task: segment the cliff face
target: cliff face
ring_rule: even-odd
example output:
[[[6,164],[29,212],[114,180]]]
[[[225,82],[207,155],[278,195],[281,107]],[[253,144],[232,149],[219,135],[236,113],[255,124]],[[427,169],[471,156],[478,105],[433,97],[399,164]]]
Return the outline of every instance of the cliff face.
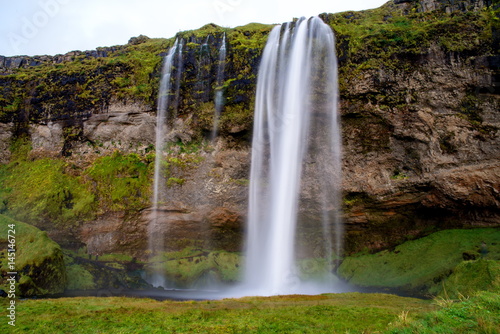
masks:
[[[498,129],[499,124],[498,113],[499,108],[498,89],[493,81],[494,68],[490,67],[492,58],[474,58],[475,64],[457,54],[446,54],[432,47],[426,55],[421,55],[411,70],[399,71],[380,69],[365,72],[362,77],[352,80],[353,95],[342,105],[345,137],[344,188],[352,200],[347,211],[347,222],[356,230],[363,226],[373,230],[371,240],[376,248],[378,243],[385,244],[397,234],[402,238],[421,231],[429,226],[440,227],[458,227],[488,224],[498,225],[498,182],[500,175]],[[389,98],[394,98],[397,93],[407,102],[396,108],[387,108],[382,102],[372,98],[381,92],[387,92]]]
[[[375,10],[320,15],[336,31],[340,81],[342,134],[344,143],[343,184],[347,251],[381,249],[444,227],[499,226],[500,187],[499,107],[500,73],[498,8],[488,7],[488,1],[461,1],[452,5],[439,1],[396,1]],[[4,75],[0,76],[0,161],[6,165],[0,169],[0,180],[5,188],[0,193],[0,210],[46,229],[53,238],[66,246],[77,247],[85,244],[91,253],[126,252],[143,257],[146,248],[155,126],[155,101],[162,55],[174,40],[150,40],[140,36],[125,46],[91,52],[51,57],[0,59]],[[165,180],[171,201],[162,207],[160,215],[168,235],[167,247],[175,249],[194,244],[209,248],[240,250],[245,219],[250,160],[253,102],[258,64],[270,26],[252,24],[226,31],[228,43],[228,58],[224,88],[226,103],[221,119],[221,132],[215,146],[204,140],[211,131],[217,60],[223,29],[213,25],[177,35],[185,41],[180,94],[170,96],[172,104],[166,156],[168,171]],[[44,166],[50,164],[54,180],[42,190],[30,189],[45,206],[23,199],[22,185],[15,181],[33,166]],[[300,209],[304,220],[299,233],[309,233],[309,222],[314,220],[314,201]],[[306,184],[313,184],[319,180],[302,180]]]

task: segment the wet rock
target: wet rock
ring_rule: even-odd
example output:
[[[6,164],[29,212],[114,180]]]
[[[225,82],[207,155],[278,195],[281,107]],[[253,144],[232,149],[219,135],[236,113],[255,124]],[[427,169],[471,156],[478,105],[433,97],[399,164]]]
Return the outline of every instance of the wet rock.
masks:
[[[0,162],[1,164],[5,164],[9,162],[11,154],[10,149],[10,142],[14,129],[14,125],[11,123],[0,123]]]

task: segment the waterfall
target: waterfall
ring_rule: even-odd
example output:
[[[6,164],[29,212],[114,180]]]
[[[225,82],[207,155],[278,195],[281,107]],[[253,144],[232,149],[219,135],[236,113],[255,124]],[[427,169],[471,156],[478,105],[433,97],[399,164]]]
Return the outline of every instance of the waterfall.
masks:
[[[303,18],[296,22],[277,26],[271,32],[263,52],[258,76],[254,122],[250,179],[246,260],[244,282],[252,294],[272,295],[277,294],[330,292],[334,290],[334,278],[331,266],[332,256],[341,254],[342,226],[340,219],[341,143],[337,111],[338,94],[337,81],[337,64],[333,31],[320,18],[314,17],[307,20]],[[298,250],[313,245],[312,257],[321,259],[316,263],[328,263],[315,282],[308,282],[302,278],[304,270],[299,267]],[[321,236],[321,244],[309,245],[296,230],[300,224],[316,224]]]
[[[183,59],[182,55],[184,42],[185,41],[181,40],[178,45],[177,50],[177,66],[175,93],[174,120],[177,116],[180,99],[180,90],[181,78],[183,71]]]
[[[213,141],[216,138],[218,130],[219,120],[223,105],[223,91],[224,73],[226,61],[226,36],[224,32],[221,46],[219,50],[219,58],[217,74],[216,82],[215,97],[215,112],[214,117],[213,128],[211,138]]]
[[[165,139],[167,113],[169,105],[169,96],[174,55],[178,45],[178,40],[176,39],[174,44],[171,48],[166,56],[164,57],[157,103],[156,143],[155,170],[154,177],[153,200],[153,205],[154,209],[158,208],[160,189],[162,183],[160,179],[161,163]]]
[[[199,53],[199,57],[197,61],[196,91],[197,99],[202,102],[207,102],[209,99],[209,88],[207,83],[209,79],[210,74],[208,68],[210,67],[211,61],[210,52],[211,54],[209,43],[210,39],[210,35],[208,35],[203,43],[200,47],[198,53]]]
[[[159,252],[164,251],[164,235],[161,223],[158,218],[158,211],[164,200],[160,200],[165,194],[165,181],[162,175],[164,175],[163,158],[163,154],[167,124],[167,114],[169,106],[169,96],[171,85],[171,79],[175,54],[178,49],[183,50],[178,47],[178,40],[176,39],[173,46],[169,50],[168,54],[164,57],[157,103],[156,143],[156,149],[153,191],[152,208],[150,220],[148,228],[148,243],[150,254],[153,256]],[[162,273],[159,271],[154,273],[150,279],[150,283],[156,286],[161,286],[165,287],[166,283]]]

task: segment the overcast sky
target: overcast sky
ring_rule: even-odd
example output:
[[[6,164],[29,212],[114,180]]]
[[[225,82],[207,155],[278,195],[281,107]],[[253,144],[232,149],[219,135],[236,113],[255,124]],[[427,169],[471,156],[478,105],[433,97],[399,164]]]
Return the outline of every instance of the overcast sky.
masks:
[[[209,23],[214,23],[224,27],[234,27],[252,22],[269,23],[281,23],[289,21],[295,17],[316,15],[325,12],[332,13],[350,10],[359,10],[379,7],[388,0],[225,0],[51,0],[0,0],[0,55],[10,56],[17,55],[38,55],[47,54],[52,55],[77,50],[91,50],[101,46],[109,46],[127,43],[130,37],[142,34],[151,37],[159,37],[170,38],[180,31],[195,29]]]

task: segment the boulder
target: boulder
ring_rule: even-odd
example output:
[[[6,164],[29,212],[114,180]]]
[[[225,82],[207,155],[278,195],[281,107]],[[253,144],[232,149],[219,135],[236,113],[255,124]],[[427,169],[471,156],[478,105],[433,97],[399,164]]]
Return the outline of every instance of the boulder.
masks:
[[[2,274],[0,281],[0,288],[7,289],[7,272],[16,272],[17,291],[20,296],[31,296],[52,294],[64,292],[67,282],[67,276],[62,251],[59,245],[50,239],[46,233],[33,226],[13,220],[3,215],[0,215],[0,247],[2,250],[0,256],[2,263],[0,270]],[[9,267],[7,255],[7,247],[9,243],[8,235],[15,236],[15,249],[15,259],[14,268]],[[14,233],[8,231],[15,231],[15,235]]]

